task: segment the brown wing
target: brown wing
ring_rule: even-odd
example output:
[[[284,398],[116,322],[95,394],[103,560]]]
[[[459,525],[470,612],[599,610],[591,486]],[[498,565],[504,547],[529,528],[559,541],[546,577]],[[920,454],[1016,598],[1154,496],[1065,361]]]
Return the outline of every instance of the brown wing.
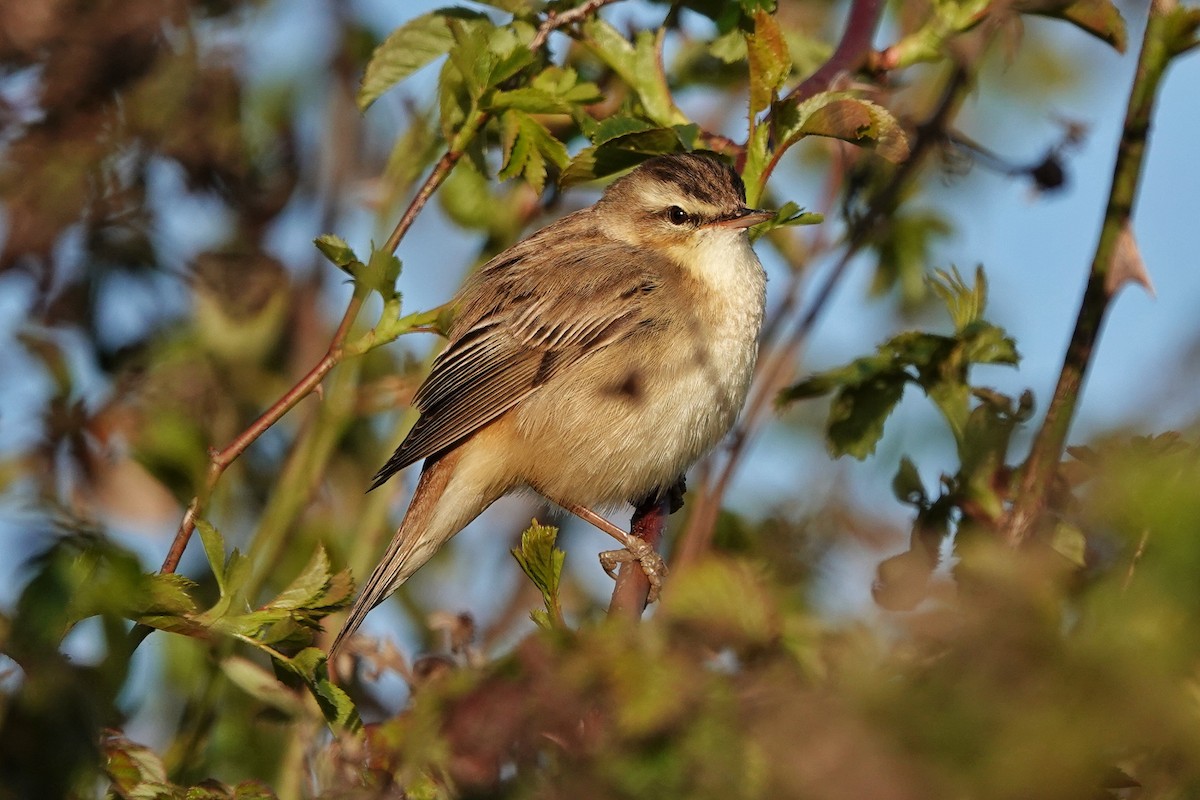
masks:
[[[660,286],[666,263],[640,249],[601,237],[558,258],[546,258],[543,236],[534,236],[481,268],[459,295],[459,315],[450,332],[449,347],[435,360],[430,374],[415,395],[414,404],[422,414],[411,431],[373,480],[373,489],[405,466],[446,450],[506,412],[562,370],[592,352],[621,339],[648,321],[648,299]]]

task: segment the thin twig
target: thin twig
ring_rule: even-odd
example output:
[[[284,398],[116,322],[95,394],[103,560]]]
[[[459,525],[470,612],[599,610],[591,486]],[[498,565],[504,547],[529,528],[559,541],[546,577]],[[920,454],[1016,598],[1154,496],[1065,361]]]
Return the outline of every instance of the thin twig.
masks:
[[[174,573],[195,527],[199,515],[206,506],[217,483],[224,472],[253,442],[317,387],[326,375],[342,359],[342,349],[351,326],[363,302],[363,293],[356,291],[349,302],[325,356],[293,387],[223,449],[210,451],[210,461],[204,485],[189,504],[176,535],[161,568],[161,573]]]
[[[552,10],[547,13],[547,17],[539,27],[529,46],[531,50],[536,52],[544,45],[551,32],[561,27],[581,21],[601,8],[619,0],[589,0],[581,5],[563,12],[558,13]]]
[[[197,521],[223,473],[247,448],[305,397],[316,389],[327,374],[343,359],[346,339],[366,297],[366,292],[355,289],[324,357],[299,382],[223,449],[211,451],[209,466],[204,484],[188,506],[174,540],[161,568],[162,573],[174,572],[191,537]],[[469,118],[453,144],[448,148],[420,187],[384,245],[385,252],[394,251],[432,195],[445,180],[465,150],[465,143],[473,137],[487,120],[487,115],[480,112]]]
[[[1147,138],[1160,82],[1174,53],[1169,45],[1172,10],[1164,3],[1152,2],[1116,158],[1106,212],[1076,323],[1053,396],[1022,471],[1020,484],[1013,505],[1001,526],[1006,542],[1018,547],[1032,535],[1043,510],[1059,464],[1105,315],[1117,288],[1109,286],[1109,278],[1120,255],[1120,238],[1127,235],[1145,156]]]

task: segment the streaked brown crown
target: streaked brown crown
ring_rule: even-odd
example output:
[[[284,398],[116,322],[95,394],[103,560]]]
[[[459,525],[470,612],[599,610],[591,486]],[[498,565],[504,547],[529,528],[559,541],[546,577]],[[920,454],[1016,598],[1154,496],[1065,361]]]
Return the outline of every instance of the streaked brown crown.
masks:
[[[678,193],[715,208],[741,208],[745,206],[746,197],[744,184],[739,175],[729,166],[714,156],[695,153],[683,153],[655,157],[643,163],[630,173],[609,186],[605,193],[605,201],[618,201],[626,199],[632,189],[644,181],[653,180]]]

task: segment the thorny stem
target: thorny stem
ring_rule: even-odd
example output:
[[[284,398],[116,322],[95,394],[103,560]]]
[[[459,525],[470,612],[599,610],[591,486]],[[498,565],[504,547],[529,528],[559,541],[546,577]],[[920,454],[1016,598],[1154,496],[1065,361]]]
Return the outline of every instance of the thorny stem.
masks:
[[[1006,543],[1017,547],[1031,537],[1043,510],[1056,473],[1106,311],[1120,285],[1110,286],[1110,279],[1120,257],[1120,238],[1127,235],[1141,174],[1154,105],[1166,67],[1176,53],[1172,39],[1175,3],[1153,2],[1151,6],[1118,148],[1107,208],[1076,323],[1046,415],[1025,462],[1012,508],[1001,525]]]

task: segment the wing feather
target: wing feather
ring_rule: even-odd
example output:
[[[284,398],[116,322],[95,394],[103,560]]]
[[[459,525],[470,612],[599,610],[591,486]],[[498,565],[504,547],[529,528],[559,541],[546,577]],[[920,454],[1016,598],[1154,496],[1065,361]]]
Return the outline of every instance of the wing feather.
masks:
[[[466,285],[458,297],[459,315],[451,329],[447,349],[436,359],[430,373],[413,400],[421,416],[400,446],[374,478],[372,489],[406,466],[448,449],[504,414],[566,367],[636,331],[648,319],[653,295],[670,269],[665,261],[641,249],[600,236],[586,246],[574,246],[561,258],[547,257],[544,237],[535,235],[482,267]]]

